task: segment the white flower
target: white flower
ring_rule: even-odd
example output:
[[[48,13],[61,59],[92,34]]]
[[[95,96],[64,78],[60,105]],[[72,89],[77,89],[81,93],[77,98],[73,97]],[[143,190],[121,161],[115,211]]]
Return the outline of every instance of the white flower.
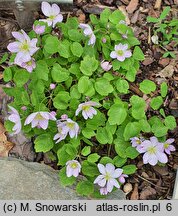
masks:
[[[119,43],[117,46],[116,44],[114,49],[116,49],[110,53],[110,57],[114,59],[118,59],[117,60],[122,62],[127,58],[131,57],[132,55],[131,51],[129,50],[128,49],[128,44],[123,44]]]
[[[14,123],[15,123],[14,127],[12,128],[13,134],[17,134],[20,133],[22,127],[21,124],[20,116],[17,110],[14,108],[10,106],[8,106],[10,109],[11,110],[10,115],[8,118],[8,120]]]
[[[24,62],[28,62],[31,61],[31,56],[40,48],[36,47],[37,42],[37,38],[33,38],[32,41],[29,36],[22,30],[20,31],[22,32],[12,32],[13,37],[16,39],[17,39],[17,41],[10,43],[7,47],[8,50],[13,53],[17,53],[15,58],[14,61],[15,64],[20,65]]]
[[[96,41],[96,38],[91,28],[88,24],[82,24],[82,22],[79,26],[80,28],[84,30],[85,31],[83,31],[85,36],[89,36],[88,46],[89,45],[94,45]]]
[[[29,115],[25,121],[24,125],[30,124],[31,123],[32,128],[36,127],[41,128],[45,130],[48,128],[48,121],[51,120],[56,120],[56,119],[51,113],[47,112],[42,112],[42,111],[40,112],[36,112]]]
[[[97,102],[89,101],[84,103],[79,104],[78,108],[77,109],[75,115],[77,116],[81,110],[82,112],[82,116],[83,114],[84,119],[88,119],[88,118],[92,119],[95,114],[96,116],[97,112],[92,106],[99,106],[99,104]]]
[[[58,5],[57,4],[53,4],[51,5],[47,2],[42,2],[42,4],[41,9],[44,15],[48,17],[47,19],[43,19],[39,20],[42,21],[47,22],[48,26],[50,26],[55,27],[55,26],[58,22],[62,22],[63,18],[62,14],[60,13],[60,9]]]
[[[98,168],[101,174],[94,180],[94,184],[98,184],[100,187],[105,188],[105,192],[110,192],[112,191],[114,186],[117,188],[120,188],[120,186],[117,180],[115,179],[120,177],[123,171],[123,170],[119,168],[115,169],[115,166],[113,164],[109,163],[105,165],[107,166],[105,167],[104,165],[100,164],[98,164]]]
[[[152,42],[155,44],[159,44],[159,40],[158,42],[159,39],[157,35],[153,35],[151,38]]]
[[[58,143],[66,138],[68,132],[65,130],[66,124],[65,122],[58,121],[57,123],[58,133],[54,136],[53,140],[56,140],[56,143]]]
[[[72,176],[77,177],[79,174],[81,170],[81,166],[79,162],[76,160],[71,160],[66,163],[67,168],[66,169],[66,173],[67,177],[71,177]]]

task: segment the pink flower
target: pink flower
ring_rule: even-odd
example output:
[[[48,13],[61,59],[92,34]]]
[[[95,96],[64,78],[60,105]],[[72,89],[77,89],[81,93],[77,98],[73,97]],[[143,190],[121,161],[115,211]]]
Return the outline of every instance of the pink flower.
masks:
[[[53,83],[50,84],[50,89],[52,90],[56,88],[56,85]]]
[[[17,134],[20,133],[22,127],[21,124],[20,116],[17,110],[14,108],[10,106],[8,106],[10,109],[11,110],[10,115],[8,118],[8,120],[14,123],[15,123],[14,127],[12,128],[13,134]]]
[[[50,114],[55,117],[57,114],[55,111],[51,111]]]
[[[44,112],[40,111],[42,112],[36,112],[29,115],[25,121],[24,125],[26,125],[31,123],[32,128],[36,127],[41,128],[45,130],[48,128],[48,124],[49,120],[56,120],[56,118],[48,112]]]
[[[93,45],[93,47],[96,41],[96,38],[91,28],[88,24],[82,24],[82,22],[79,26],[80,28],[84,30],[85,31],[83,31],[85,36],[89,36],[88,46],[89,45]]]
[[[136,147],[136,149],[139,153],[143,153],[143,149],[142,151],[143,148],[143,145],[142,144],[145,139],[141,137],[142,138],[134,137],[129,139],[131,140],[132,147]]]
[[[21,110],[26,111],[27,109],[27,107],[26,106],[22,106],[21,109]]]
[[[107,39],[106,38],[102,38],[102,42],[105,43],[107,42]]]
[[[76,160],[71,160],[66,163],[67,168],[66,169],[66,173],[67,177],[71,177],[72,176],[77,177],[79,174],[81,170],[81,166],[79,162]]]
[[[53,140],[57,141],[55,142],[58,143],[66,138],[67,134],[68,134],[65,129],[66,125],[66,123],[65,122],[57,121],[57,123],[58,133],[54,136]]]
[[[29,62],[31,60],[31,56],[40,48],[36,47],[37,39],[38,38],[35,38],[31,40],[27,34],[22,30],[20,31],[22,32],[12,32],[13,37],[18,40],[15,42],[10,43],[7,47],[8,50],[13,53],[17,53],[16,58],[15,56],[14,62],[15,64],[20,65],[24,62]]]
[[[97,102],[89,101],[84,103],[79,104],[79,105],[75,113],[76,117],[78,115],[81,110],[82,112],[82,116],[83,114],[84,119],[88,119],[88,118],[92,119],[95,114],[96,116],[97,112],[92,106],[99,106],[99,104]]]
[[[124,45],[120,43],[117,45],[116,44],[114,50],[115,48],[115,50],[111,52],[110,57],[114,59],[118,59],[117,60],[122,62],[127,58],[131,57],[132,55],[131,51],[129,50],[128,49],[128,44],[124,44]]]
[[[55,27],[55,26],[58,22],[62,22],[63,21],[63,17],[61,13],[60,14],[60,9],[58,5],[57,4],[53,4],[51,5],[47,2],[42,2],[41,11],[42,9],[43,14],[47,17],[49,18],[45,19],[41,19],[40,21],[47,22],[48,26],[50,26]]]
[[[163,146],[164,150],[169,156],[171,153],[171,151],[175,151],[176,150],[174,146],[170,144],[172,143],[176,140],[171,138],[167,140],[166,141],[164,144],[163,142]]]
[[[121,175],[118,180],[119,180],[120,183],[124,184],[125,182],[125,178],[129,176],[125,174],[121,174]]]
[[[149,140],[147,140],[143,141],[142,145],[143,147],[142,149],[144,154],[143,156],[143,160],[144,164],[145,164],[149,163],[150,165],[155,166],[158,162],[158,161],[162,163],[167,163],[168,159],[165,153],[164,154],[164,149],[162,143],[159,143],[159,142],[156,137],[151,137],[149,142]]]
[[[58,132],[54,137],[53,139],[58,141],[55,142],[57,143],[61,142],[60,141],[65,139],[69,132],[69,136],[72,138],[77,137],[79,132],[79,127],[77,123],[73,121],[69,118],[65,119],[66,118],[61,118],[61,119],[57,121]]]
[[[40,35],[44,33],[45,31],[45,26],[42,26],[38,24],[39,25],[33,25],[33,29],[35,32],[35,33]]]
[[[100,190],[100,194],[103,195],[107,195],[108,193],[107,188],[105,187],[101,187]]]
[[[114,165],[110,163],[109,163],[105,165],[107,166],[101,165],[103,164],[98,164],[98,168],[101,174],[94,180],[94,184],[98,184],[100,187],[105,188],[104,190],[105,194],[106,192],[110,192],[112,191],[114,186],[117,188],[120,188],[120,186],[117,180],[115,179],[120,177],[123,171],[123,170],[119,168],[115,169]],[[103,193],[103,190],[102,191]]]
[[[19,66],[22,66],[20,67],[25,68],[30,74],[33,70],[33,69],[37,68],[36,67],[35,59],[33,57],[30,61],[21,63]]]
[[[109,71],[112,67],[112,65],[107,61],[102,61],[100,65],[101,65],[102,69],[105,71]]]

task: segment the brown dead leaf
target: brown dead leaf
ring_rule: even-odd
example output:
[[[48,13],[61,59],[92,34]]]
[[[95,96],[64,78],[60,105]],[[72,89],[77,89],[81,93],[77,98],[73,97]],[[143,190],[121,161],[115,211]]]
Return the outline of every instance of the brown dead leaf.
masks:
[[[162,0],[156,0],[154,8],[160,10],[162,2]]]
[[[13,148],[14,144],[8,141],[7,142],[7,138],[5,134],[6,131],[2,123],[0,121],[0,157],[8,157],[8,155],[9,151]]]
[[[156,172],[162,176],[168,175],[169,174],[168,167],[166,166],[162,167],[157,165],[152,168],[156,171]]]
[[[155,189],[149,186],[145,188],[145,190],[144,188],[140,194],[140,200],[146,200],[150,198],[150,196],[155,195],[157,193]]]
[[[0,122],[0,135],[5,133],[6,131],[6,130],[3,124]]]
[[[127,12],[129,13],[133,13],[137,8],[139,1],[137,0],[131,0],[129,4],[126,8]]]
[[[171,78],[174,72],[174,66],[170,64],[168,65],[155,76],[159,76],[163,78]]]
[[[134,189],[131,195],[130,200],[138,200],[139,197],[138,192],[138,183],[135,183],[134,188]]]
[[[3,79],[3,74],[0,74],[0,80]]]

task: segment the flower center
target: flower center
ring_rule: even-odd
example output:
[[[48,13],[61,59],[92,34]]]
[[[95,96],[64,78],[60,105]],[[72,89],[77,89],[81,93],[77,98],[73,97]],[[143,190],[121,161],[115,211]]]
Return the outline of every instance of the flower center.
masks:
[[[73,169],[77,168],[77,164],[74,162],[70,164],[70,167]]]
[[[53,15],[49,16],[49,18],[50,20],[54,20],[56,18],[54,17],[56,16]]]
[[[37,120],[43,120],[44,118],[39,114],[37,114],[35,118]]]
[[[137,145],[138,144],[141,144],[141,141],[140,140],[136,140]]]
[[[119,56],[123,56],[124,52],[122,50],[118,50],[117,53]]]
[[[166,144],[165,142],[164,147],[166,150],[169,146],[169,144],[167,143]]]
[[[155,154],[156,152],[156,148],[154,147],[150,147],[149,146],[148,151],[150,154]]]
[[[105,178],[107,181],[111,179],[111,177],[110,173],[106,172]]]
[[[32,66],[32,61],[30,61],[26,63],[28,66]]]
[[[90,106],[85,105],[81,108],[85,111],[88,111],[90,107]]]
[[[27,42],[25,42],[21,45],[20,50],[23,51],[28,51],[29,50],[29,46]]]
[[[74,123],[69,123],[68,121],[67,126],[68,128],[73,129],[74,127]]]

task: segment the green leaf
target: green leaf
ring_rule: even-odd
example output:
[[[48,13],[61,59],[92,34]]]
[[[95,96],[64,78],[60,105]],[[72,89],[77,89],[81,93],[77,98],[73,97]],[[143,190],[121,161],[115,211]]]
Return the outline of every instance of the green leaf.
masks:
[[[46,42],[45,40],[44,48],[47,53],[52,54],[57,53],[59,48],[59,41],[57,37],[55,36],[49,35],[51,36],[47,37]]]
[[[96,69],[98,68],[98,61],[94,58],[96,57],[85,56],[83,60],[82,62],[81,60],[81,64],[80,69],[84,75],[91,76]]]
[[[93,129],[89,128],[87,128],[87,127],[83,129],[82,132],[82,133],[84,136],[85,137],[89,139],[94,136],[95,136],[95,133]]]
[[[76,42],[80,42],[82,38],[82,34],[76,29],[69,29],[68,31],[69,39]]]
[[[127,94],[128,93],[129,85],[127,81],[122,79],[118,79],[116,83],[116,87],[119,92],[125,94]]]
[[[36,78],[41,79],[47,81],[48,81],[48,75],[49,71],[48,66],[45,60],[40,60],[36,62],[36,68],[34,69],[34,73]]]
[[[94,154],[90,154],[87,158],[87,161],[93,163],[97,162],[99,159],[100,157],[101,156],[96,153],[92,153]]]
[[[131,82],[134,82],[136,77],[137,71],[133,66],[131,68],[130,66],[126,74],[126,79]]]
[[[132,115],[134,118],[139,120],[140,119],[145,118],[145,111],[146,103],[144,99],[139,97],[140,96],[133,95],[130,99],[130,100],[132,107]]]
[[[114,157],[113,162],[114,160],[114,165],[117,167],[121,167],[127,162],[127,158],[123,158],[119,156],[115,156],[117,157]]]
[[[125,108],[121,107],[119,104],[115,104],[113,105],[112,105],[108,112],[109,119],[108,120],[111,125],[115,125],[115,124],[119,125],[123,123],[127,116],[127,112]]]
[[[62,165],[63,166],[65,165],[67,161],[75,159],[75,158],[77,154],[77,149],[71,144],[65,144],[57,151],[58,161],[58,165]]]
[[[100,20],[102,24],[106,25],[108,22],[109,16],[111,15],[111,11],[108,9],[107,9],[103,10],[103,11],[100,15]]]
[[[76,189],[77,193],[83,196],[88,196],[94,192],[94,187],[93,183],[92,183],[87,180],[86,181],[82,181],[77,184]]]
[[[156,120],[152,119],[152,131],[156,137],[162,137],[166,135],[168,130],[168,126],[167,128],[160,119],[156,118],[154,119]]]
[[[150,93],[155,91],[156,89],[156,85],[153,81],[149,80],[145,80],[141,82],[140,85],[139,89],[145,94],[150,94]]]
[[[0,60],[0,65],[4,63],[4,61],[5,63],[8,58],[8,53],[6,52],[2,57]]]
[[[61,57],[68,58],[71,56],[70,46],[70,42],[67,40],[63,40],[65,41],[60,42],[59,46],[58,51]]]
[[[121,11],[117,10],[116,10],[109,16],[109,20],[112,21],[110,22],[117,25],[118,24],[120,20],[125,20],[125,16],[123,15]]]
[[[129,140],[131,138],[139,135],[141,128],[140,129],[140,124],[137,122],[129,122],[126,126],[124,132],[124,136],[125,140]]]
[[[151,128],[150,125],[147,120],[143,119],[142,118],[139,122],[141,129],[143,132],[147,133],[151,132]]]
[[[135,149],[137,148],[131,146],[127,148],[126,151],[126,155],[128,158],[135,159],[140,153]]]
[[[61,82],[65,81],[69,78],[69,74],[67,69],[61,67],[59,64],[55,63],[52,69],[51,74],[52,77],[55,82]]]
[[[175,129],[176,127],[176,121],[175,117],[170,115],[171,116],[167,116],[164,121],[164,124],[171,130]]]
[[[12,71],[10,67],[8,67],[4,70],[3,75],[3,80],[6,82],[8,82],[12,80]]]
[[[99,127],[97,130],[96,137],[97,141],[101,144],[109,144],[107,143],[111,144],[113,139],[113,137],[110,131],[107,131],[105,127],[101,128],[103,127]]]
[[[12,130],[15,124],[12,122],[8,120],[6,120],[4,124],[5,129],[9,132],[11,133],[14,131]]]
[[[73,185],[76,181],[76,178],[74,176],[68,177],[67,178],[66,171],[66,167],[63,167],[59,172],[59,177],[60,181],[63,186],[69,186]]]
[[[103,96],[107,96],[108,94],[113,92],[113,90],[114,90],[112,86],[108,80],[104,78],[98,78],[95,83],[95,88],[98,93]]]
[[[40,135],[36,138],[34,144],[35,142],[35,146],[34,147],[36,152],[44,152],[44,153],[49,151],[53,148],[54,144],[53,140],[51,136],[51,134],[47,133]]]
[[[76,42],[75,42],[71,44],[71,48],[72,54],[78,57],[82,57],[81,56],[83,53],[83,48],[80,43]]]
[[[168,6],[166,7],[165,7],[160,16],[161,21],[162,20],[166,18],[166,17],[169,13],[171,8]]]
[[[93,130],[97,130],[99,126],[104,126],[105,124],[106,119],[105,115],[98,110],[97,111],[97,115],[95,115],[92,119],[88,119],[86,124],[87,128],[91,128]]]
[[[133,174],[136,172],[137,168],[135,165],[127,165],[123,167],[122,166],[123,172],[123,173],[128,175]]]
[[[23,69],[20,69],[16,70],[16,71],[13,79],[15,83],[17,86],[18,87],[22,87],[26,82],[27,84],[27,80],[28,81],[30,77],[30,73]]]
[[[156,96],[158,97],[153,98],[150,103],[151,108],[155,109],[153,110],[158,110],[163,103],[163,100],[161,96]]]
[[[82,149],[81,154],[84,156],[86,156],[90,154],[91,152],[91,147],[90,146],[86,146]]]
[[[168,91],[168,87],[166,82],[162,82],[164,83],[161,83],[161,95],[162,97],[166,97]]]
[[[137,60],[140,60],[141,61],[145,59],[144,55],[142,51],[139,46],[135,46],[133,53],[133,58]]]
[[[70,96],[68,92],[64,91],[60,91],[54,99],[53,102],[54,107],[58,109],[64,110],[68,107],[68,103],[70,99]]]
[[[84,76],[83,76],[79,79],[78,86],[78,91],[83,94],[90,97],[94,95],[95,94],[95,90],[94,90],[92,82],[89,78],[90,77]]]
[[[106,165],[108,163],[114,164],[113,160],[109,157],[105,156],[101,158],[99,162],[101,164]]]
[[[125,141],[123,137],[121,135],[120,137],[116,137],[118,138],[114,140],[115,148],[115,150],[118,155],[123,158],[126,158],[126,149],[130,146],[130,142]]]
[[[91,163],[85,160],[84,162],[83,160],[82,167],[82,173],[87,176],[93,177],[99,175],[99,172],[96,164],[95,163]]]
[[[159,19],[154,17],[148,16],[147,18],[147,22],[150,22],[155,23],[159,22]]]

